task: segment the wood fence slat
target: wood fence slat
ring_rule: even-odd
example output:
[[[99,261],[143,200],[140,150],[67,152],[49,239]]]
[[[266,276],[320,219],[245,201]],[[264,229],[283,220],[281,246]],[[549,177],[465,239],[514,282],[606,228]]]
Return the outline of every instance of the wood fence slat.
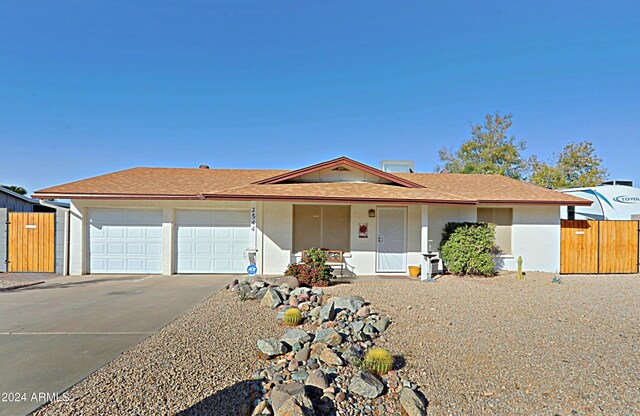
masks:
[[[11,212],[8,216],[9,221],[8,234],[8,272],[54,272],[55,268],[55,213],[17,213]]]
[[[560,272],[569,274],[622,273],[638,273],[639,249],[638,231],[640,222],[636,220],[607,220],[603,221],[581,220],[561,220],[561,239]]]

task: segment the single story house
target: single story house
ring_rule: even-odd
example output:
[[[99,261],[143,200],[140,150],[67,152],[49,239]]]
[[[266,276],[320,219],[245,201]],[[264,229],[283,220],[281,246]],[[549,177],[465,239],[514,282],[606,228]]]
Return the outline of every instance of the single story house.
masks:
[[[343,251],[345,271],[354,275],[407,274],[407,266],[424,264],[423,254],[437,252],[443,227],[449,221],[483,221],[497,224],[497,243],[503,251],[497,262],[503,269],[515,269],[517,257],[522,255],[526,270],[558,272],[560,259],[560,206],[590,205],[589,201],[497,175],[428,174],[377,169],[345,157],[340,158],[294,170],[210,169],[204,165],[197,169],[171,168],[134,168],[40,190],[33,195],[37,198],[62,198],[71,200],[70,274],[101,273],[141,273],[170,275],[177,273],[246,273],[249,263],[255,263],[259,274],[271,275],[282,274],[288,264],[300,259],[302,251],[314,247]]]

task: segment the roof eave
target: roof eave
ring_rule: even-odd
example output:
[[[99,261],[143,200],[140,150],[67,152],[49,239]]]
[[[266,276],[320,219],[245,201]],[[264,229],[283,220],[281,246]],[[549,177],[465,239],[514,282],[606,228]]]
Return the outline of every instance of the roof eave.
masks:
[[[38,193],[32,195],[33,198],[44,199],[106,199],[123,200],[127,199],[136,200],[200,200],[205,199],[200,195],[171,195],[153,194],[149,195],[141,194],[99,194],[77,193],[55,193],[37,194]]]
[[[525,205],[548,206],[591,206],[593,202],[586,200],[583,202],[579,201],[547,200],[478,200],[477,203],[480,204],[503,205]]]
[[[408,188],[424,188],[424,186],[372,167],[349,158],[345,157],[340,157],[335,159],[291,171],[252,183],[257,185],[264,184],[276,184],[297,177],[314,172],[343,164],[359,169],[363,171],[390,181]]]

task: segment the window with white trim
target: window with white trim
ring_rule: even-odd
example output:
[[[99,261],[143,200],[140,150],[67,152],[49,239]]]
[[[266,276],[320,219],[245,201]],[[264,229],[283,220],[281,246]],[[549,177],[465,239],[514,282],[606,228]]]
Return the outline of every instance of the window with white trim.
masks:
[[[340,250],[347,253],[350,249],[350,206],[338,205],[296,205],[293,206],[293,252],[299,252],[313,248],[322,248],[330,250]]]
[[[512,208],[477,208],[477,222],[492,223],[496,225],[496,246],[501,250],[501,254],[510,255],[512,254],[512,236],[513,214]]]

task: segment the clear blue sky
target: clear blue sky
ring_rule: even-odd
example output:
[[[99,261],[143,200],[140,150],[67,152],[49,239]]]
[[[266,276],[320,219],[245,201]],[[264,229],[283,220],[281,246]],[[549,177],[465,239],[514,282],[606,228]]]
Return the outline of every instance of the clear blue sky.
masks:
[[[148,1],[20,1],[0,4],[0,183],[23,185],[31,190],[135,166],[195,167],[204,162],[212,167],[295,168],[343,155],[375,165],[382,159],[414,159],[418,171],[433,171],[440,146],[455,147],[469,137],[469,124],[496,110],[514,115],[513,134],[529,143],[527,152],[547,158],[569,141],[592,140],[614,177],[640,180],[640,3],[636,1],[366,1]]]

